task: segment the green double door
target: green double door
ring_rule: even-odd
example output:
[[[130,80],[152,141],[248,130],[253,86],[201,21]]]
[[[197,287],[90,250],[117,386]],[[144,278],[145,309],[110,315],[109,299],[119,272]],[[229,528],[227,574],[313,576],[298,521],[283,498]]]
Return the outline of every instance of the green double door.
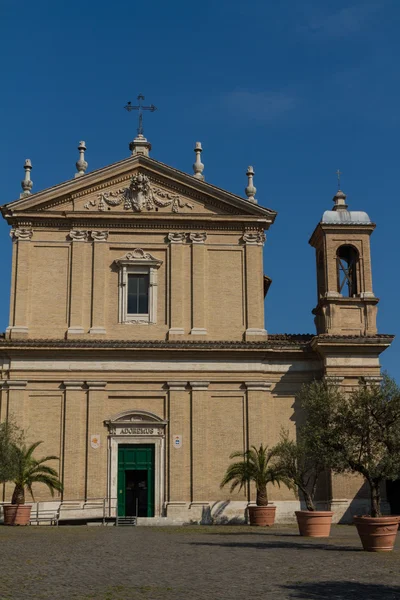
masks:
[[[123,517],[127,516],[154,517],[154,444],[127,445],[118,445],[118,516]]]

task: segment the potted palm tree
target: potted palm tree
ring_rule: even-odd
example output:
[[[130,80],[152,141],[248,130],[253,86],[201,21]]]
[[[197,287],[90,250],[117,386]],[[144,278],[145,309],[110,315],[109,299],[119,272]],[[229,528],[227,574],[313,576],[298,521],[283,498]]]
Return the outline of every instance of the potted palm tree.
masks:
[[[269,504],[267,490],[267,483],[279,484],[282,479],[274,463],[274,451],[261,444],[259,448],[253,446],[248,450],[244,452],[240,451],[235,452],[230,455],[230,459],[240,458],[242,460],[233,462],[228,468],[220,485],[222,489],[226,484],[231,483],[230,491],[233,492],[238,486],[240,491],[245,486],[253,482],[256,488],[256,506],[248,506],[250,525],[265,526],[274,525],[276,506]]]
[[[62,491],[62,485],[59,479],[57,471],[45,463],[51,460],[60,460],[55,456],[48,456],[37,459],[33,457],[33,453],[42,442],[40,441],[34,443],[28,447],[24,444],[20,446],[15,445],[14,449],[17,459],[16,471],[12,480],[15,486],[12,497],[11,504],[4,504],[4,525],[27,525],[30,521],[31,505],[25,505],[25,491],[28,490],[34,502],[33,488],[32,487],[34,483],[42,483],[47,486],[53,498],[55,491]]]
[[[278,460],[277,466],[283,476],[283,480],[289,489],[293,490],[296,496],[301,492],[306,506],[306,510],[295,511],[300,535],[311,537],[329,537],[333,513],[329,511],[316,510],[315,498],[318,480],[325,468],[324,461],[318,457],[312,457],[306,438],[300,435],[297,441],[289,439],[288,431],[281,434],[281,441],[273,448]]]
[[[18,444],[22,444],[22,431],[17,427],[12,419],[0,423],[0,482],[4,483],[13,479],[17,471],[17,463],[18,457],[16,447]]]

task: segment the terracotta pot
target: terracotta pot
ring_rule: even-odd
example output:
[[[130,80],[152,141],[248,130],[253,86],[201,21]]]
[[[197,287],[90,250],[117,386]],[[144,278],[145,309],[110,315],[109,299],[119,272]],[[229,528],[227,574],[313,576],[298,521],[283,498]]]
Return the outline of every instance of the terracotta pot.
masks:
[[[300,536],[313,537],[329,537],[331,527],[333,512],[329,511],[295,511],[299,529]]]
[[[276,506],[272,505],[267,506],[248,506],[250,525],[263,526],[270,526],[274,524],[275,518]]]
[[[4,525],[28,525],[30,522],[31,509],[32,507],[31,505],[23,504],[18,505],[16,504],[3,504],[4,518]]]
[[[359,517],[355,516],[353,520],[357,528],[364,550],[372,552],[387,552],[392,550],[395,542],[399,524],[400,516],[391,516],[375,517],[363,516]]]

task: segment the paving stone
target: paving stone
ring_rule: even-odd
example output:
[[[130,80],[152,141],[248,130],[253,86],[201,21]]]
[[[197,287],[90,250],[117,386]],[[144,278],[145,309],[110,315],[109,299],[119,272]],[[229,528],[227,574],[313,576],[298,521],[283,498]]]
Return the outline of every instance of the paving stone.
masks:
[[[215,526],[150,528],[146,527],[32,527],[25,528],[0,527],[0,600],[7,600],[181,600],[224,599],[279,600],[283,599],[332,600],[400,600],[400,538],[394,552],[378,554],[363,552],[356,530],[350,526],[333,526],[331,538],[317,540],[298,536],[296,528],[291,526],[266,529],[243,527]]]

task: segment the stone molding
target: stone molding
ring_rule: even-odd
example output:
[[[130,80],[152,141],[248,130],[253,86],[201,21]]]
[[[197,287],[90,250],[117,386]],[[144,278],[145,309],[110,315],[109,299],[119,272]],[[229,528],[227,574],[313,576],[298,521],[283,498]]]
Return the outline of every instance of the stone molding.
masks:
[[[380,384],[383,378],[382,376],[362,376],[360,379],[362,383],[364,383],[367,385],[376,385]]]
[[[340,385],[343,381],[345,379],[344,376],[326,375],[325,374],[323,378],[326,383],[332,385]]]
[[[144,265],[151,265],[155,268],[159,268],[163,263],[163,261],[154,257],[154,256],[140,248],[137,248],[127,253],[124,257],[119,258],[114,261],[118,266],[125,265],[137,264]]]
[[[33,230],[30,228],[20,228],[19,227],[11,229],[10,233],[10,237],[14,240],[23,241],[30,241],[33,235]]]

